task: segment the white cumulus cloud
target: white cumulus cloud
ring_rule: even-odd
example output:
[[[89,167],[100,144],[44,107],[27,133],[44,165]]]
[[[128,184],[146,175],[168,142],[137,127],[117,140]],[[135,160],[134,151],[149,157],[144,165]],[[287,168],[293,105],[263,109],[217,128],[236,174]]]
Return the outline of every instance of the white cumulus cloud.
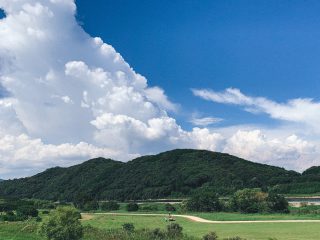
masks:
[[[133,70],[130,66],[114,48],[98,37],[90,37],[75,20],[76,6],[74,0],[0,0],[0,7],[6,11],[6,17],[0,21],[0,89],[7,94],[0,94],[0,178],[30,175],[48,167],[59,165],[66,166],[94,157],[100,156],[123,160],[128,160],[140,155],[154,153],[175,148],[194,148],[228,152],[257,161],[283,165],[290,160],[289,167],[300,169],[315,163],[309,157],[317,151],[317,146],[290,133],[286,136],[277,138],[268,137],[253,129],[246,131],[233,131],[231,135],[221,129],[195,128],[188,130],[183,129],[169,113],[178,111],[179,105],[171,102],[162,88],[155,86],[149,86],[146,78]],[[316,103],[309,99],[299,99],[283,104],[278,104],[263,98],[253,98],[243,95],[239,90],[230,89],[223,93],[215,94],[211,91],[194,90],[195,95],[222,103],[236,104],[259,111],[264,111],[274,118],[314,124],[316,118],[310,113],[319,109]],[[204,127],[221,120],[217,118],[208,117],[193,119],[193,124]],[[303,108],[305,112],[303,117],[295,112]]]

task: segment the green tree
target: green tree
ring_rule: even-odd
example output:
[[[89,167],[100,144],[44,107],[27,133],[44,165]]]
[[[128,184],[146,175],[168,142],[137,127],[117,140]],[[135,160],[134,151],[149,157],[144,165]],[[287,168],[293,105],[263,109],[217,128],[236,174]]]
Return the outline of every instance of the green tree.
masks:
[[[270,211],[274,212],[285,213],[289,213],[289,204],[287,200],[286,200],[284,196],[276,194],[277,193],[270,192],[268,195],[267,200],[270,210]]]
[[[95,200],[91,200],[93,201],[89,201],[84,204],[82,208],[82,210],[87,211],[91,211],[98,210],[99,206],[98,202]]]
[[[106,211],[112,211],[119,210],[120,206],[117,202],[113,201],[107,201],[109,202],[104,202],[100,204],[100,206],[101,210]]]
[[[41,225],[40,232],[50,240],[78,240],[82,238],[83,234],[83,228],[79,220],[81,216],[79,212],[75,208],[69,207],[59,207],[51,213],[47,221]]]
[[[38,210],[34,207],[30,205],[24,205],[19,207],[18,207],[16,211],[17,215],[17,216],[22,217],[28,218],[29,217],[37,217],[38,215]]]
[[[196,193],[187,201],[186,206],[187,210],[192,211],[206,212],[221,211],[222,209],[222,205],[217,194],[211,190],[207,189]]]
[[[127,211],[130,211],[128,212],[133,211],[138,211],[139,209],[139,205],[136,203],[128,203],[126,207]]]
[[[243,189],[245,190],[240,190],[236,192],[233,196],[232,200],[231,200],[233,204],[232,204],[235,210],[245,213],[252,213],[265,212],[269,210],[268,205],[266,200],[268,195],[267,194],[254,189]]]

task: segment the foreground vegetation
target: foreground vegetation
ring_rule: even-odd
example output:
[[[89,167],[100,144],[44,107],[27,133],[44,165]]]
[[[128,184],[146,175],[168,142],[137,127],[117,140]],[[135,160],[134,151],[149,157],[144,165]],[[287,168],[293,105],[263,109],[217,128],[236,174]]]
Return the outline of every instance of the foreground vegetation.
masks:
[[[32,177],[0,182],[0,195],[8,197],[49,199],[55,201],[76,201],[83,194],[97,200],[116,200],[120,201],[142,199],[155,199],[171,197],[189,197],[198,189],[202,187],[211,187],[222,196],[228,196],[238,190],[246,188],[254,188],[271,189],[278,193],[310,194],[320,192],[320,176],[318,168],[309,169],[302,174],[292,171],[288,171],[282,168],[255,163],[226,154],[197,150],[175,150],[152,156],[144,156],[126,163],[100,158],[91,160],[79,165],[67,168],[53,168]]]
[[[199,239],[206,234],[213,231],[222,239],[237,236],[250,240],[269,240],[269,238],[274,238],[280,240],[299,240],[303,239],[314,240],[319,240],[319,231],[320,223],[248,223],[222,224],[198,223],[182,218],[177,217],[176,222],[182,226],[185,234],[196,237]],[[165,229],[167,222],[165,222],[164,217],[158,216],[128,216],[92,215],[90,219],[82,222],[86,225],[88,224],[95,227],[105,229],[119,229],[126,222],[134,223],[136,229],[142,229],[147,228],[151,229],[160,227],[161,229]]]
[[[238,236],[243,239],[252,240],[267,240],[271,239],[286,240],[299,240],[303,239],[314,240],[319,240],[319,223],[261,223],[239,224],[213,224],[197,223],[181,218],[176,218],[176,223],[182,226],[186,239],[192,239],[199,240],[208,233],[214,231],[218,235],[220,240],[226,238]],[[106,215],[100,216],[92,215],[91,219],[81,220],[83,226],[85,226],[84,231],[83,240],[116,240],[123,239],[123,240],[132,239],[147,240],[155,238],[142,238],[143,234],[148,234],[158,228],[165,232],[168,224],[163,217],[147,216],[110,216]],[[46,240],[45,237],[38,235],[37,231],[38,227],[41,223],[35,222],[19,222],[17,223],[0,223],[0,232],[1,240]],[[134,223],[135,231],[134,235],[123,234],[123,225],[127,223]],[[144,231],[147,227],[148,231]],[[122,235],[123,238],[118,237]]]
[[[128,204],[113,202],[100,202],[97,212],[111,211],[129,215],[112,215],[88,213],[84,214],[80,222],[79,211],[72,207],[47,201],[33,200],[16,200],[12,199],[0,201],[0,206],[2,213],[0,213],[0,240],[44,240],[48,239],[55,240],[82,240],[145,240],[154,239],[171,240],[175,239],[188,240],[215,240],[218,235],[220,240],[226,239],[237,240],[243,239],[252,240],[267,240],[271,239],[286,240],[299,240],[303,239],[314,240],[318,239],[318,231],[320,223],[223,223],[215,224],[194,222],[181,217],[174,217],[173,222],[168,222],[168,216],[154,216],[150,215],[142,216],[130,215],[132,213],[169,213],[183,213],[198,216],[210,220],[234,220],[245,220],[250,221],[255,220],[320,219],[320,206],[305,206],[298,208],[290,208],[290,213],[254,213],[248,214],[229,212],[189,212],[180,204],[150,203],[137,204],[132,202]],[[192,204],[208,204],[209,207],[216,206],[214,202],[203,202],[201,196],[195,195]],[[235,195],[247,193],[251,198],[253,193],[261,197],[260,192],[243,190]],[[27,215],[20,219],[19,209],[29,209],[23,212]],[[217,201],[216,195],[212,195],[212,201]],[[8,212],[15,217],[7,219]],[[177,235],[172,235],[171,231],[179,231]],[[67,234],[67,238],[63,238],[63,234]],[[253,196],[252,201],[257,201]],[[167,226],[173,226],[171,230]],[[264,200],[267,198],[258,198]],[[203,195],[206,199],[208,196]],[[237,236],[240,238],[232,238]]]

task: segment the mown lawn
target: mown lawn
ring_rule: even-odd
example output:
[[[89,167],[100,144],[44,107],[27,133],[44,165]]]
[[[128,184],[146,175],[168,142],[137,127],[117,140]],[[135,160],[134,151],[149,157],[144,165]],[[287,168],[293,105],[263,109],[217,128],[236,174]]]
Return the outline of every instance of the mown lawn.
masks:
[[[224,224],[197,223],[183,218],[176,218],[178,223],[184,228],[184,233],[201,238],[205,234],[211,231],[216,231],[221,238],[236,236],[240,236],[249,240],[267,240],[270,238],[276,238],[279,240],[319,240],[320,227],[320,223],[266,223]],[[125,223],[133,223],[137,229],[150,228],[165,228],[168,223],[164,221],[164,217],[152,216],[127,216],[95,215],[89,220],[83,221],[83,225],[91,225],[98,228],[108,229],[113,228],[120,228]]]

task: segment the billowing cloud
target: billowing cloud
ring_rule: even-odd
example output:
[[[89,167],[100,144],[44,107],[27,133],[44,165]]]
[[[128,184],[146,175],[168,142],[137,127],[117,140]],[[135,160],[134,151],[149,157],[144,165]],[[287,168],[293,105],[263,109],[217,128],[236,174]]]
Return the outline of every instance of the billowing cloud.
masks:
[[[237,155],[246,159],[255,159],[256,161],[268,164],[273,164],[277,163],[278,166],[284,166],[291,169],[301,169],[305,168],[305,165],[308,161],[310,165],[316,164],[316,157],[319,152],[315,144],[313,144],[301,139],[295,135],[292,135],[281,139],[277,138],[269,138],[259,130],[255,130],[247,131],[239,130],[228,139],[222,151]]]
[[[76,6],[74,0],[0,0],[0,7],[6,11],[6,17],[0,21],[0,178],[29,175],[51,166],[61,165],[65,166],[80,162],[89,158],[100,156],[123,160],[129,160],[136,156],[177,148],[194,148],[228,152],[262,162],[284,165],[288,158],[293,163],[289,166],[296,169],[314,164],[308,156],[318,151],[316,146],[291,134],[281,138],[267,137],[254,129],[237,131],[228,134],[222,129],[194,128],[188,131],[184,129],[170,116],[170,112],[177,112],[179,105],[171,102],[162,88],[155,86],[149,86],[145,77],[135,72],[116,50],[98,37],[91,37],[78,24],[75,18]],[[317,109],[313,100],[301,99],[282,105],[267,100],[247,97],[237,90],[231,89],[226,93],[221,93],[213,97],[216,102],[236,104],[259,111],[264,111],[274,118],[304,120],[292,110],[303,108],[310,112]],[[216,118],[208,117],[193,119],[194,124],[204,127],[220,120]],[[209,100],[211,93],[206,97],[195,90],[195,94]],[[288,115],[279,114],[283,110]],[[270,151],[277,154],[266,154]]]

